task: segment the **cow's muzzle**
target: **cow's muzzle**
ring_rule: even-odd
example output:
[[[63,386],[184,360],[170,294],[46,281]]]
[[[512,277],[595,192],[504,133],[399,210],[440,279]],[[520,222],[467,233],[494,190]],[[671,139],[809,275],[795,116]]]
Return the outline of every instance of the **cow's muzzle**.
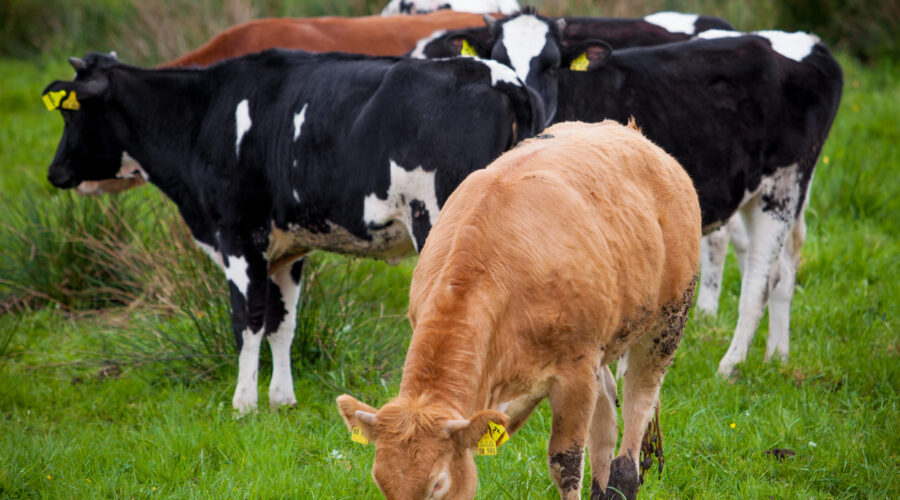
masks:
[[[81,181],[74,173],[67,169],[51,166],[48,172],[48,181],[55,187],[65,189],[73,188],[78,185]]]

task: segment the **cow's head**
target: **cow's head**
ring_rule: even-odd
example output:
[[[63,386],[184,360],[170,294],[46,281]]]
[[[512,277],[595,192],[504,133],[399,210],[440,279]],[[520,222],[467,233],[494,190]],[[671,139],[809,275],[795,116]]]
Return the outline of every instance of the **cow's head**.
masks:
[[[509,418],[503,413],[491,410],[477,412],[468,420],[455,418],[449,407],[431,402],[426,398],[410,399],[399,397],[377,410],[348,395],[337,397],[338,408],[351,432],[354,427],[375,444],[375,460],[372,467],[373,479],[387,499],[420,500],[474,499],[477,482],[477,471],[473,456],[479,440],[489,430],[489,421],[506,426]]]
[[[484,16],[490,35],[486,40],[482,32],[475,29],[452,32],[431,44],[442,43],[446,51],[458,55],[469,55],[496,60],[512,68],[520,79],[542,98],[548,121],[553,119],[556,111],[558,92],[558,73],[561,68],[569,68],[572,62],[584,54],[589,58],[588,64],[579,66],[588,71],[600,66],[611,50],[606,43],[594,40],[583,42],[574,47],[561,48],[560,38],[567,24],[563,18],[551,19],[537,15],[533,10],[527,9],[520,14],[500,20]],[[427,46],[424,54],[431,57]]]
[[[115,128],[107,109],[106,101],[110,84],[108,69],[118,63],[113,55],[90,53],[83,59],[73,57],[68,59],[77,72],[73,81],[55,81],[44,89],[44,101],[49,109],[59,109],[65,122],[63,134],[48,172],[48,179],[52,185],[61,188],[71,188],[86,180],[98,180],[115,178],[120,169],[123,148],[112,132]]]

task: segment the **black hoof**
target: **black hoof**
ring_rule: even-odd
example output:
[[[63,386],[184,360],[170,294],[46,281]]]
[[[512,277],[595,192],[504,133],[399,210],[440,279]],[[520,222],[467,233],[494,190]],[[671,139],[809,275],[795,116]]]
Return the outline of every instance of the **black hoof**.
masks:
[[[606,500],[635,500],[639,486],[639,482],[638,473],[634,465],[633,461],[624,457],[617,457],[611,462],[609,481],[605,493],[601,494],[600,489],[596,482],[592,482],[592,486],[591,499]]]

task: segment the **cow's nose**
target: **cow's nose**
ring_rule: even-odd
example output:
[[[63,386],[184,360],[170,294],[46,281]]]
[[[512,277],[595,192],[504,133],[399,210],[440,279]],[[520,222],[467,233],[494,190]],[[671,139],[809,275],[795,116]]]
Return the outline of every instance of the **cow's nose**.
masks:
[[[48,172],[48,180],[54,187],[65,189],[75,187],[79,182],[78,180],[72,172],[65,169],[51,167]]]

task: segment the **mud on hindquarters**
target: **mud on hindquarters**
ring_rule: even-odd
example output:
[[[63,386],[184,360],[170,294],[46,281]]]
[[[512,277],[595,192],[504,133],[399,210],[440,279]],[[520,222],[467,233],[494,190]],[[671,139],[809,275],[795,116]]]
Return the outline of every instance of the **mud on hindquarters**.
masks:
[[[678,299],[663,306],[660,321],[659,333],[653,340],[653,353],[661,359],[665,360],[668,365],[683,336],[685,326],[693,300],[695,290],[698,280],[698,275],[696,273],[680,299]]]

